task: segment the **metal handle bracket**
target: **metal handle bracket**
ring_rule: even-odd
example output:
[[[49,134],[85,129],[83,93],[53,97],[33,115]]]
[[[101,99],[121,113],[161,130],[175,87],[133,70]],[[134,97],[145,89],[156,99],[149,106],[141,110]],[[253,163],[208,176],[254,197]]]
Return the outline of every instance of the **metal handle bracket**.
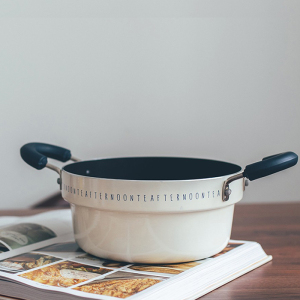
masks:
[[[57,182],[60,186],[60,190],[62,187],[62,182],[61,175],[62,169],[61,169],[58,167],[49,163],[47,163],[45,167],[54,171],[58,173],[59,175],[59,179],[58,177]],[[81,161],[81,160],[75,157],[71,156],[70,160],[77,162]]]
[[[231,193],[231,189],[229,188],[229,184],[236,180],[241,179],[243,179],[243,190],[245,190],[245,186],[249,185],[247,180],[245,180],[243,173],[241,173],[230,177],[226,180],[224,181],[222,191],[222,200],[225,202],[229,200],[229,197]]]

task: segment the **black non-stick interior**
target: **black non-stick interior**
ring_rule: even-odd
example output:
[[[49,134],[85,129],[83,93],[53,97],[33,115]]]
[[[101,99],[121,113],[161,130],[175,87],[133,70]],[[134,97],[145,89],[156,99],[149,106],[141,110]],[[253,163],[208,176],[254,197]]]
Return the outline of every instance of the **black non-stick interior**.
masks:
[[[91,177],[112,179],[135,180],[186,180],[210,178],[233,174],[241,171],[241,167],[237,165],[225,162],[211,160],[191,158],[169,157],[127,157],[125,158],[120,158],[104,159],[78,162],[67,165],[63,168],[67,172],[78,175]]]

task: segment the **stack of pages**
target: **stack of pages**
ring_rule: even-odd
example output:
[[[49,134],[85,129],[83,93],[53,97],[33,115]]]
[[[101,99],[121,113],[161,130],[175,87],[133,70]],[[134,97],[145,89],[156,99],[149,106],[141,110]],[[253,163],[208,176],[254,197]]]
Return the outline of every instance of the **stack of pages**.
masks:
[[[40,214],[30,217],[0,217],[0,294],[23,299],[33,300],[48,299],[108,299],[142,299],[146,300],[171,299],[175,300],[190,299],[195,299],[240,276],[270,261],[272,257],[267,255],[258,243],[245,241],[231,241],[223,251],[212,257],[198,261],[176,264],[163,264],[157,265],[135,264],[105,260],[86,253],[79,248],[73,238],[71,214],[68,209]]]

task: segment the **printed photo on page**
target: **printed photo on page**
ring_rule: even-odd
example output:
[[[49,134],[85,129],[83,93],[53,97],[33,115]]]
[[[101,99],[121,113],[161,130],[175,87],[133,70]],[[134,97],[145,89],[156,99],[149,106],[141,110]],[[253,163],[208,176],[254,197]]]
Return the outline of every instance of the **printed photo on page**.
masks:
[[[69,261],[64,261],[58,263],[35,270],[30,271],[19,275],[20,276],[27,279],[48,285],[60,287],[67,287],[72,286],[85,281],[92,279],[100,275],[113,271],[110,269],[104,268],[100,268],[75,262]]]
[[[0,228],[0,260],[4,259],[34,250],[60,241],[73,236],[73,232],[71,214],[70,210],[56,210],[44,213],[27,217],[18,217],[13,224],[5,225],[2,221]]]
[[[133,273],[126,272],[122,271],[118,271],[104,277],[79,286],[74,288],[74,290],[81,291],[83,292],[120,298],[126,298],[136,294],[163,281],[169,279],[166,277],[162,277]]]
[[[62,258],[60,258],[35,252],[30,252],[32,253],[27,253],[23,254],[0,261],[0,271],[3,271],[12,273],[16,273],[32,269],[46,265],[62,260]]]

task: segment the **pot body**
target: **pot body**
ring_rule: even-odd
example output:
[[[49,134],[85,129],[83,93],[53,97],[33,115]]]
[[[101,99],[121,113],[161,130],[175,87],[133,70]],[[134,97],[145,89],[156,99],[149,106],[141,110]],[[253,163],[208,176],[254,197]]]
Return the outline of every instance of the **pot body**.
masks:
[[[232,182],[230,187],[232,192],[229,201],[225,202],[222,199],[222,187],[225,180],[234,174],[219,177],[204,179],[186,180],[155,181],[106,179],[75,175],[62,169],[61,177],[62,181],[62,197],[71,204],[75,238],[81,248],[91,254],[109,259],[137,263],[175,263],[196,260],[211,256],[221,251],[227,244],[230,237],[234,208],[234,204],[241,200],[243,195],[243,178]]]

